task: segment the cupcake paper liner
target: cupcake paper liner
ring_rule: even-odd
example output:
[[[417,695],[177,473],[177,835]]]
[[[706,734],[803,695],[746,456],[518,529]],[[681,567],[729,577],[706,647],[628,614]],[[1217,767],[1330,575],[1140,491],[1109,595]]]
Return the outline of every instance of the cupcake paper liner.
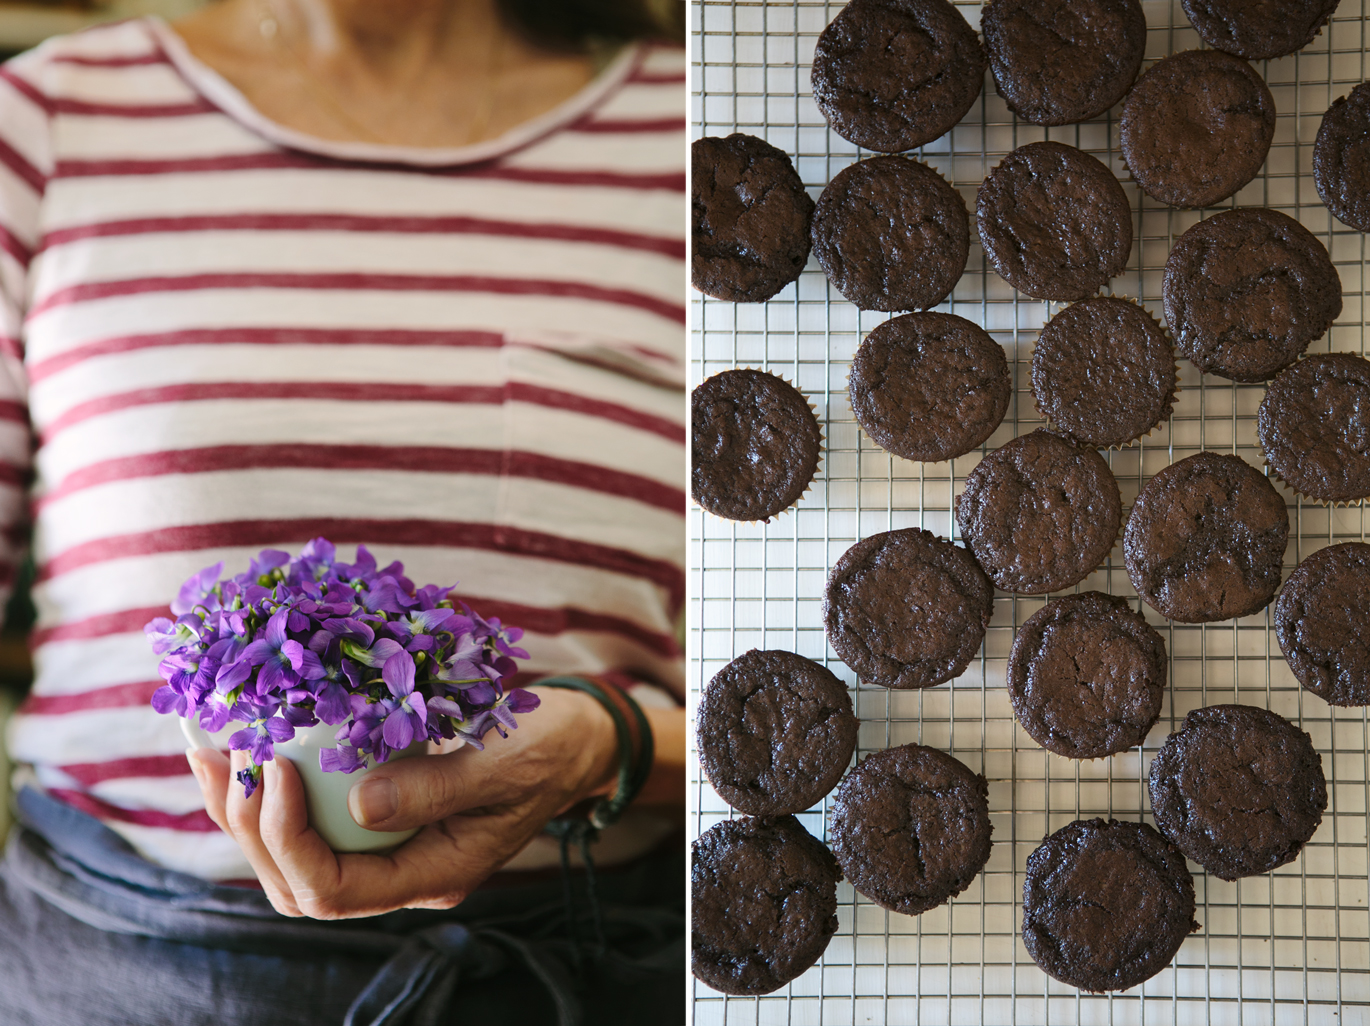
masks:
[[[1256,444],[1256,449],[1268,477],[1282,484],[1301,501],[1321,506],[1325,508],[1347,508],[1359,505],[1367,500],[1370,496],[1366,496],[1358,499],[1342,500],[1333,500],[1307,494],[1288,481],[1275,469],[1258,438]]]

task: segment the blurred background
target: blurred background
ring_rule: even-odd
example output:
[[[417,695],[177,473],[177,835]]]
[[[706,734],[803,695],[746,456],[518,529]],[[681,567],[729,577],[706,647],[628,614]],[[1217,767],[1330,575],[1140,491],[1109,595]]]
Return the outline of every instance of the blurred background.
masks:
[[[50,36],[76,31],[94,24],[151,14],[159,14],[169,19],[181,16],[203,5],[206,0],[25,0],[21,2],[6,2],[0,0],[0,59],[6,59],[39,43]]]

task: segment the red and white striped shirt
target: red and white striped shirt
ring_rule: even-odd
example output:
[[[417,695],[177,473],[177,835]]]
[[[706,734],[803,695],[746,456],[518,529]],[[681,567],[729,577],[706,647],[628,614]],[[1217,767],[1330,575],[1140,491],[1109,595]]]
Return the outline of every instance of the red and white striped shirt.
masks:
[[[37,570],[34,691],[11,722],[9,750],[49,791],[104,821],[156,863],[220,880],[252,875],[236,846],[205,815],[176,721],[150,708],[159,663],[141,631],[191,574],[222,559],[232,574],[265,546],[293,551],[322,534],[348,559],[363,541],[382,564],[399,558],[416,584],[460,582],[457,593],[479,611],[525,628],[530,672],[617,673],[683,694],[683,663],[674,628],[684,590],[684,58],[677,49],[631,46],[576,97],[497,140],[453,151],[320,142],[263,119],[229,83],[197,61],[163,22],[145,18],[51,40],[0,70],[0,571],[11,582],[30,517]]]

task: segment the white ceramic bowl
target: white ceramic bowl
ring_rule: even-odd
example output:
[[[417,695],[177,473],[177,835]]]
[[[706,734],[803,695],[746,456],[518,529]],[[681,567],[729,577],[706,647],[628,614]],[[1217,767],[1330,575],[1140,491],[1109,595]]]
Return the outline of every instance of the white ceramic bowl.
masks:
[[[338,727],[320,723],[314,726],[296,730],[294,739],[274,745],[275,756],[289,759],[299,772],[304,788],[310,824],[335,852],[379,852],[396,847],[418,832],[417,828],[398,832],[373,831],[360,826],[352,818],[347,806],[347,794],[376,763],[367,756],[367,769],[348,773],[323,771],[319,764],[319,750],[336,747],[335,734]],[[228,750],[228,737],[244,726],[235,720],[213,736],[188,719],[180,718],[182,730],[192,746]],[[391,760],[427,754],[427,741],[418,741],[402,751],[391,754]]]

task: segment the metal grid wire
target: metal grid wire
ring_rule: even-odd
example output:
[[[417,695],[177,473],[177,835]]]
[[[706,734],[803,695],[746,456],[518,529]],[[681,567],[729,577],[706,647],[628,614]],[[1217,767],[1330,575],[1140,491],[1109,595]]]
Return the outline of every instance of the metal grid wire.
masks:
[[[797,283],[766,304],[739,305],[693,296],[692,382],[734,366],[765,367],[796,384],[817,410],[826,444],[819,474],[796,508],[763,525],[732,523],[691,508],[689,633],[692,697],[728,661],[750,648],[784,648],[823,662],[850,685],[861,725],[857,756],[914,741],[949,751],[988,779],[994,845],[987,868],[961,896],[916,918],[887,912],[842,883],[838,890],[840,928],[818,965],[772,996],[728,998],[693,980],[695,1026],[783,1024],[1203,1024],[1370,1023],[1370,916],[1367,912],[1368,720],[1364,709],[1334,709],[1298,687],[1273,637],[1271,612],[1207,625],[1173,624],[1141,605],[1168,644],[1171,684],[1161,715],[1141,750],[1081,763],[1045,752],[1017,726],[1004,689],[1006,663],[1016,628],[1046,600],[1000,594],[981,654],[958,680],[929,690],[901,692],[861,684],[825,643],[820,605],[828,569],[853,542],[877,532],[917,525],[960,541],[950,504],[983,454],[1042,424],[1029,389],[1030,346],[1056,306],[1021,297],[991,270],[973,233],[968,269],[943,309],[981,323],[1007,351],[1017,384],[1008,417],[980,451],[949,462],[924,465],[890,456],[865,437],[852,417],[845,386],[850,360],[862,336],[889,315],[859,311],[829,287],[814,260]],[[1267,875],[1224,883],[1193,864],[1202,930],[1185,941],[1172,966],[1129,992],[1094,997],[1052,980],[1034,966],[1019,937],[1025,859],[1049,831],[1090,815],[1150,819],[1144,775],[1158,747],[1190,709],[1232,700],[1268,708],[1303,726],[1322,756],[1330,807],[1300,859]],[[693,16],[693,129],[695,136],[750,132],[789,152],[812,196],[863,153],[828,130],[809,93],[809,66],[816,37],[843,5],[812,0],[694,1]],[[1300,220],[1329,248],[1345,289],[1344,309],[1332,331],[1309,350],[1365,353],[1366,237],[1336,221],[1320,202],[1311,177],[1312,146],[1325,108],[1367,77],[1362,0],[1344,0],[1329,27],[1299,54],[1255,65],[1269,84],[1280,114],[1264,173],[1222,206],[1271,206]],[[1046,137],[1078,146],[1107,163],[1123,183],[1134,211],[1135,242],[1127,269],[1110,290],[1142,301],[1160,319],[1162,267],[1175,238],[1208,212],[1174,210],[1141,195],[1120,163],[1117,109],[1086,124],[1046,130],[1014,119],[987,76],[985,93],[957,128],[917,153],[957,187],[973,213],[977,185],[1006,152]],[[1181,359],[1181,390],[1170,422],[1132,448],[1106,453],[1128,508],[1145,481],[1168,464],[1202,449],[1235,452],[1259,467],[1254,418],[1265,388],[1206,377]],[[1294,528],[1284,571],[1326,543],[1366,539],[1365,503],[1331,510],[1284,491]],[[1143,0],[1148,26],[1147,63],[1201,44],[1177,1]],[[696,768],[690,789],[694,834],[733,814]],[[1135,598],[1117,546],[1106,563],[1078,587]],[[799,817],[814,834],[826,838],[829,801]],[[978,27],[978,5],[959,8]]]

